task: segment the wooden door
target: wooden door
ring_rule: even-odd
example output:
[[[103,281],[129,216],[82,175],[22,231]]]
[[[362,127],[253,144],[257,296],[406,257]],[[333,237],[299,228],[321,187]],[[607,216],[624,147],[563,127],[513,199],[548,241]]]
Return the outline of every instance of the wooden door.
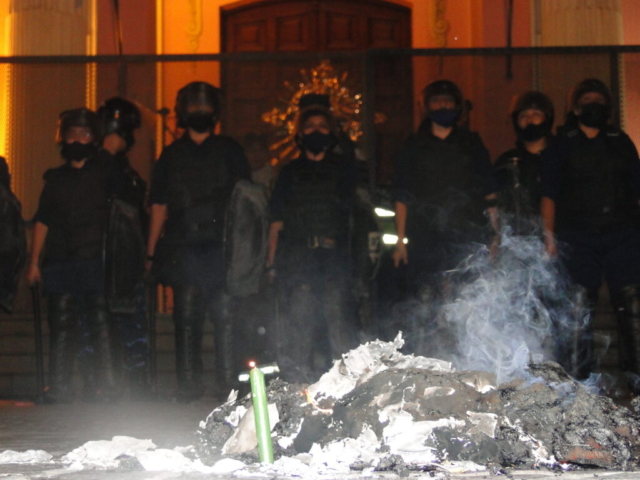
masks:
[[[241,141],[247,133],[270,134],[273,127],[261,121],[261,115],[275,107],[283,107],[291,96],[293,87],[286,87],[286,82],[296,86],[302,79],[301,70],[317,66],[322,59],[322,52],[361,51],[374,48],[411,48],[411,12],[408,8],[382,0],[264,0],[259,1],[244,1],[222,8],[222,44],[224,52],[310,52],[309,61],[245,61],[233,60],[224,64],[222,77],[226,100],[224,131]],[[384,183],[389,180],[391,159],[412,127],[412,87],[410,61],[408,57],[391,56],[375,61],[375,111],[386,115],[387,121],[377,127],[377,151],[378,179]],[[340,72],[348,72],[348,86],[353,93],[362,92],[363,68],[361,55],[332,61],[332,65]]]

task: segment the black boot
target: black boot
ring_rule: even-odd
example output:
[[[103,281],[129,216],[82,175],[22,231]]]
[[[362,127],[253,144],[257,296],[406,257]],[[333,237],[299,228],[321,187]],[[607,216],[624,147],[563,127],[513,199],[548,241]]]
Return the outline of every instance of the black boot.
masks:
[[[623,306],[619,311],[619,340],[620,361],[622,369],[635,375],[640,375],[640,285],[627,286],[623,291]],[[640,387],[637,381],[632,381],[631,384],[635,394],[639,393]]]
[[[75,305],[73,297],[68,294],[50,294],[48,300],[48,314],[50,346],[49,359],[49,384],[44,395],[44,403],[70,403],[73,399],[73,389],[72,380],[74,360],[76,353],[76,328]]]
[[[113,402],[118,400],[120,395],[118,390],[115,371],[114,346],[113,336],[109,319],[106,308],[106,300],[103,294],[87,294],[85,298],[86,320],[91,333],[91,343],[93,347],[94,355],[95,374],[97,388],[96,397],[96,401]]]
[[[204,305],[201,290],[195,287],[188,286],[186,287],[175,287],[174,292],[174,314],[176,358],[176,369],[178,384],[178,390],[176,394],[176,401],[183,403],[195,401],[202,397],[204,393],[204,386],[202,382],[203,365],[202,360],[202,334],[204,318]]]
[[[291,383],[314,383],[319,377],[314,370],[316,345],[314,336],[318,323],[317,319],[320,306],[316,296],[312,291],[310,284],[302,284],[292,289],[285,303],[286,311],[282,318],[282,336],[283,346],[278,363],[284,380]],[[321,350],[327,351],[326,347]]]
[[[239,366],[240,358],[236,349],[235,340],[238,332],[234,323],[234,318],[231,305],[232,301],[230,296],[225,293],[219,293],[216,297],[215,301],[210,306],[212,318],[214,325],[214,336],[216,367],[216,392],[220,395],[226,396],[231,389],[239,389],[238,375],[243,367]],[[249,350],[249,345],[245,345]]]

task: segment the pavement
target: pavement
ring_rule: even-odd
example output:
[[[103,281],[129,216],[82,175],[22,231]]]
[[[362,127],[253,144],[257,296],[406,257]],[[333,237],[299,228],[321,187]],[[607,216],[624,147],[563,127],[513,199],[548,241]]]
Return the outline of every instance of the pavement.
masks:
[[[206,398],[191,404],[179,404],[168,402],[128,402],[113,405],[77,402],[65,405],[35,405],[30,402],[0,401],[0,452],[11,450],[22,452],[28,450],[44,450],[53,455],[54,460],[91,440],[110,440],[118,434],[143,439],[150,439],[160,448],[184,447],[196,443],[195,432],[199,424],[214,408],[223,402],[218,398]],[[62,464],[0,464],[0,480],[28,480],[46,478],[66,480],[211,479],[230,479],[238,477],[198,473],[92,470],[73,471],[64,469]],[[542,469],[525,471],[513,470],[497,475],[481,472],[463,474],[451,473],[446,476],[450,479],[476,479],[503,480],[505,476],[511,480],[536,480],[540,479],[583,480],[589,479],[626,480],[640,480],[640,472],[619,472],[599,470],[587,470],[561,473]],[[333,475],[321,476],[324,480],[337,479],[394,479],[399,478],[396,474],[388,472],[373,472],[368,474]],[[257,478],[284,479],[288,477],[257,472],[250,476]],[[433,474],[412,472],[407,479],[430,479]],[[444,477],[442,473],[437,473],[436,477]]]

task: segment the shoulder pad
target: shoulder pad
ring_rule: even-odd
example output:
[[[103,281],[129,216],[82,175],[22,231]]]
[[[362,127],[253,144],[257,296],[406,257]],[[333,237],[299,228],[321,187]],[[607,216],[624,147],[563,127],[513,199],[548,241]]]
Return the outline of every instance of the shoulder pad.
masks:
[[[63,169],[64,169],[66,165],[64,165],[57,167],[48,169],[43,175],[43,178],[45,181],[57,178],[63,175]]]

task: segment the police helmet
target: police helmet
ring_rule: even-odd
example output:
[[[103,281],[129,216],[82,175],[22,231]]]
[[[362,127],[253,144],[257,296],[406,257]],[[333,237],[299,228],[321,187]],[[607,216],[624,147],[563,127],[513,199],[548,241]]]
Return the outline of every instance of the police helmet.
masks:
[[[93,138],[91,143],[97,145],[101,142],[102,132],[101,123],[97,114],[93,111],[83,107],[64,111],[60,114],[56,136],[56,142],[60,144],[64,143],[65,137],[70,128],[75,127],[87,127],[91,132]]]
[[[612,106],[612,95],[611,91],[600,79],[585,79],[575,86],[571,98],[571,109],[575,110],[581,97],[586,94],[592,92],[600,93],[605,99],[608,106]]]
[[[526,110],[533,109],[543,112],[545,116],[545,124],[547,124],[550,131],[554,123],[555,113],[553,104],[550,98],[542,92],[536,91],[528,91],[517,97],[513,105],[511,113],[512,120],[516,133],[519,129],[518,122],[518,117],[520,113]]]
[[[96,111],[102,123],[103,133],[106,136],[115,133],[122,137],[125,141],[128,149],[132,147],[135,142],[133,131],[141,126],[141,115],[139,110],[132,102],[120,97],[114,97],[105,101],[103,105]]]
[[[299,100],[298,105],[299,109],[302,110],[314,106],[319,106],[323,107],[327,109],[331,109],[330,98],[328,94],[309,93],[301,96]]]
[[[461,90],[456,84],[449,80],[437,80],[427,85],[423,91],[423,99],[425,111],[429,111],[428,104],[430,99],[435,96],[442,95],[449,95],[453,97],[457,109],[459,113],[462,113],[464,100]]]
[[[220,89],[208,83],[200,81],[195,81],[185,86],[178,91],[175,108],[178,126],[182,128],[187,128],[186,120],[188,113],[188,107],[194,105],[206,106],[212,109],[211,115],[215,124],[218,120],[221,108],[221,93]]]

